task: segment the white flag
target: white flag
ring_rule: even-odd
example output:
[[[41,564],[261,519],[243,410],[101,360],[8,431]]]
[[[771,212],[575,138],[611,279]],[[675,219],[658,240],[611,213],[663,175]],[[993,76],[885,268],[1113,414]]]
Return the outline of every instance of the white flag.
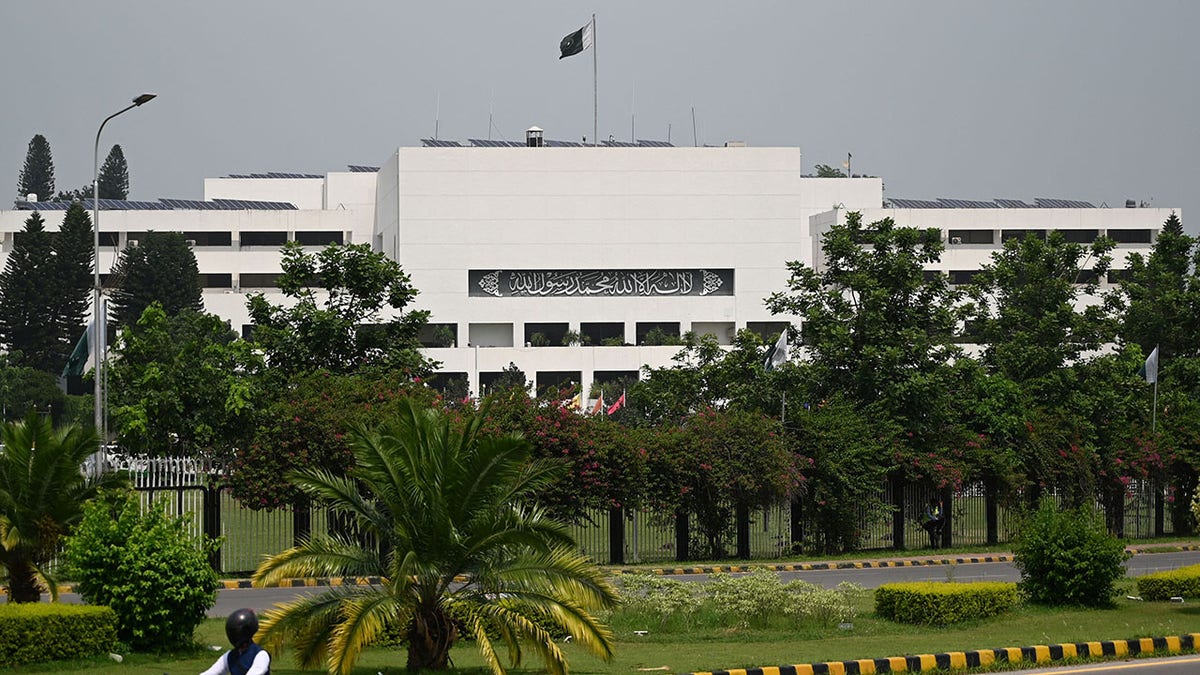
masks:
[[[1144,375],[1147,383],[1157,383],[1158,357],[1158,347],[1156,346],[1147,358],[1143,367]]]
[[[764,367],[767,371],[771,371],[786,362],[789,358],[788,347],[788,331],[784,328],[764,363]]]

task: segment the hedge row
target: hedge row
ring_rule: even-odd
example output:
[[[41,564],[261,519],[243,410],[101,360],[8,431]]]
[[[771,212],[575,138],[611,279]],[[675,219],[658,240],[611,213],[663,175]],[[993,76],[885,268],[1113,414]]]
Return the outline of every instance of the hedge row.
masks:
[[[1137,578],[1136,582],[1138,594],[1146,600],[1167,600],[1173,597],[1180,597],[1191,598],[1200,597],[1200,565],[1192,565],[1172,570],[1159,572],[1143,576]]]
[[[907,582],[882,585],[875,591],[875,609],[879,616],[895,621],[914,624],[945,625],[967,620],[986,618],[1000,614],[1014,607],[1019,599],[1016,583],[996,582],[952,583],[947,582]]]
[[[82,658],[110,652],[115,648],[117,637],[117,616],[111,608],[100,606],[67,605],[56,603],[0,604],[0,666],[10,666],[34,662]]]

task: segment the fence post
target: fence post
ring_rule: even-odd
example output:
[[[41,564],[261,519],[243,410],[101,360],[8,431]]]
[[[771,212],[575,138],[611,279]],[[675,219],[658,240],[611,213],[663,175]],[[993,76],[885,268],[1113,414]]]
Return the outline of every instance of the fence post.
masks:
[[[1153,497],[1154,519],[1154,535],[1159,538],[1165,534],[1165,511],[1164,492],[1160,483],[1156,480],[1151,481]]]
[[[689,519],[687,511],[680,509],[675,512],[675,538],[676,560],[681,562],[689,559]]]
[[[997,482],[994,478],[990,478],[985,481],[985,502],[987,537],[987,544],[994,545],[998,543],[998,493]]]
[[[211,477],[204,487],[202,494],[202,528],[205,535],[215,541],[219,540],[222,531],[221,520],[221,508],[220,489],[212,486],[214,481]],[[222,571],[221,564],[221,550],[219,546],[209,554],[209,564],[219,575]]]
[[[793,553],[799,550],[804,538],[803,521],[803,502],[799,496],[795,496],[791,499],[790,518],[790,542],[791,548],[789,552]]]
[[[609,509],[609,530],[610,564],[617,565],[625,564],[624,553],[625,529],[625,522],[623,509],[619,507],[614,507]]]
[[[893,510],[892,535],[894,549],[901,550],[905,549],[905,510],[904,483],[900,475],[895,475],[890,478],[892,493]]]
[[[750,510],[748,505],[744,503],[738,503],[735,507],[735,520],[737,557],[742,560],[749,560],[751,557],[750,544]]]
[[[308,539],[311,533],[311,524],[312,520],[311,507],[309,499],[305,497],[300,497],[293,505],[293,546],[299,546],[304,540]]]
[[[954,493],[952,488],[947,487],[942,490],[941,498],[943,506],[941,534],[942,535],[941,548],[947,548],[952,546],[953,509],[954,499]]]

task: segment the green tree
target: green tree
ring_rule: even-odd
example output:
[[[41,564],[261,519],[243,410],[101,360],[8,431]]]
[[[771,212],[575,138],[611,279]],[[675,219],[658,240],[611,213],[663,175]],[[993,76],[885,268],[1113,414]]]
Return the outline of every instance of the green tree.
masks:
[[[94,283],[93,264],[95,253],[91,217],[81,204],[75,201],[68,209],[58,232],[53,239],[53,254],[54,279],[58,287],[52,297],[54,306],[53,315],[62,346],[66,352],[63,359],[64,364],[75,342],[85,327],[85,322],[90,312],[90,298]]]
[[[491,395],[497,395],[506,392],[518,391],[523,392],[527,397],[531,383],[522,369],[512,361],[502,369],[499,376],[489,384],[488,392],[482,392]]]
[[[1118,333],[1122,341],[1140,346],[1144,354],[1149,354],[1155,347],[1159,349],[1160,364],[1167,367],[1176,357],[1200,355],[1200,347],[1195,338],[1200,329],[1200,278],[1196,265],[1200,257],[1200,246],[1195,238],[1185,234],[1180,219],[1172,212],[1158,235],[1153,248],[1148,257],[1133,251],[1126,259],[1126,270],[1116,290],[1108,295],[1107,299],[1113,309],[1121,315]]]
[[[50,145],[44,136],[36,134],[29,143],[26,158],[18,179],[18,199],[24,200],[30,194],[36,194],[39,200],[48,201],[53,198],[55,188],[54,167]]]
[[[15,244],[0,275],[0,337],[9,351],[22,353],[20,363],[45,372],[57,374],[62,369],[70,350],[69,341],[62,335],[55,310],[55,289],[58,283],[54,277],[53,248],[50,233],[45,231],[43,220],[38,212],[33,212],[26,221],[24,229],[17,235]]]
[[[824,164],[819,164],[814,167],[816,172],[816,176],[820,178],[847,178],[846,174],[841,170]]]
[[[404,311],[418,293],[398,263],[362,244],[332,244],[316,253],[306,253],[301,244],[293,241],[283,247],[282,274],[277,285],[292,302],[274,306],[262,293],[249,296],[248,311],[255,325],[254,337],[274,371],[287,374],[327,369],[333,372],[352,372],[367,368],[395,369],[426,378],[435,366],[422,355],[418,334],[428,318],[428,311]],[[323,291],[324,301],[318,299],[318,290]]]
[[[812,362],[806,370],[804,400],[812,404],[844,394],[863,407],[880,404],[879,410],[888,410],[905,451],[914,457],[928,457],[932,452],[939,462],[901,462],[908,470],[940,481],[945,478],[930,466],[946,468],[963,433],[956,411],[954,362],[963,358],[957,339],[960,314],[957,309],[959,295],[943,274],[926,274],[926,267],[938,262],[943,249],[940,230],[897,226],[888,218],[863,226],[860,213],[852,213],[822,236],[822,260],[815,269],[802,262],[787,263],[791,274],[787,291],[774,293],[765,301],[773,314],[798,315],[802,320],[801,342]]]
[[[115,287],[112,293],[112,323],[119,327],[134,325],[148,306],[157,301],[169,317],[186,310],[203,311],[197,259],[181,232],[151,232],[141,238],[138,245],[125,247],[121,252],[112,271]]]
[[[108,606],[118,613],[118,638],[137,651],[187,648],[193,644],[194,629],[205,620],[206,612],[215,603],[218,580],[208,558],[217,550],[217,543],[205,536],[191,534],[192,514],[173,517],[166,514],[167,499],[160,499],[143,512],[138,495],[131,490],[105,491],[85,506],[83,516],[74,534],[67,539],[64,555],[79,594],[88,604]]]
[[[409,404],[380,429],[357,428],[352,436],[356,465],[347,477],[338,477],[318,468],[294,473],[291,479],[309,495],[351,519],[357,532],[372,538],[379,546],[365,546],[352,538],[317,537],[267,559],[254,574],[254,584],[266,587],[298,575],[380,575],[385,581],[373,587],[342,587],[305,597],[267,613],[260,633],[267,645],[293,639],[303,668],[325,665],[329,673],[349,674],[361,650],[391,628],[406,637],[408,670],[446,670],[449,666],[449,652],[461,629],[474,640],[493,674],[505,673],[494,640],[506,645],[513,665],[519,665],[522,648],[534,649],[551,675],[566,675],[567,659],[551,631],[563,631],[598,657],[611,658],[614,636],[593,613],[614,606],[618,596],[604,573],[577,551],[564,525],[547,517],[536,503],[537,494],[560,477],[560,466],[532,459],[529,443],[514,435],[484,437],[479,434],[486,412],[471,418],[457,431],[442,413]]]
[[[48,418],[30,412],[24,421],[4,424],[0,429],[4,450],[0,455],[0,563],[7,571],[10,602],[39,602],[43,580],[53,596],[57,598],[57,585],[46,565],[57,555],[62,539],[82,517],[84,503],[96,495],[99,489],[121,485],[124,480],[111,472],[96,477],[82,474],[81,467],[87,458],[98,449],[99,440],[93,430],[72,426],[55,429]]]
[[[120,144],[113,146],[100,169],[98,177],[99,199],[124,200],[128,198],[129,184],[128,167]]]
[[[46,372],[15,364],[18,359],[11,354],[0,356],[0,412],[3,416],[1,421],[10,421],[22,419],[30,413],[49,414],[54,424],[62,424],[66,416],[68,397],[60,388],[56,376]]]
[[[225,321],[214,315],[186,310],[169,317],[156,302],[145,310],[136,325],[122,329],[113,348],[114,358],[109,370],[110,407],[120,444],[130,451],[157,456],[178,455],[227,458],[233,449],[249,437],[262,396],[258,378],[264,364],[252,345],[238,338]]]

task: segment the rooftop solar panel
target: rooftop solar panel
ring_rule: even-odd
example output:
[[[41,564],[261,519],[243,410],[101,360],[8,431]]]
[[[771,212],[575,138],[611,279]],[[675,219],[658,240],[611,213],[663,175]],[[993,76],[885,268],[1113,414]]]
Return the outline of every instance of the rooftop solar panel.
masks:
[[[355,173],[377,173],[381,167],[360,165],[348,165],[348,171]]]
[[[1011,199],[1005,199],[997,198],[995,201],[998,205],[1004,208],[1033,208],[1033,206],[1022,201],[1023,200]]]
[[[888,198],[888,203],[894,208],[943,208],[937,201],[897,198]]]

